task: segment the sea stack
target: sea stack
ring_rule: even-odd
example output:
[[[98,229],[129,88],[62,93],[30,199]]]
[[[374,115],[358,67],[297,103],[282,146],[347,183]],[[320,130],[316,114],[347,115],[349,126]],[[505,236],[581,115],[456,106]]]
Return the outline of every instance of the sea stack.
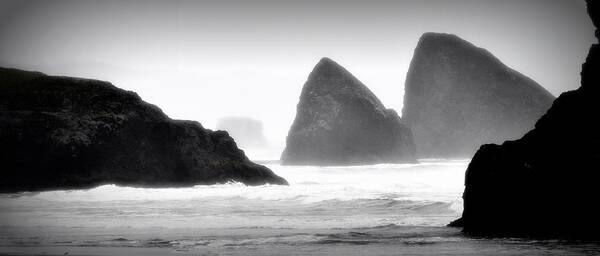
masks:
[[[517,139],[533,128],[536,120],[548,110],[555,97],[534,81],[505,65],[485,49],[479,48],[455,35],[438,33],[426,33],[420,38],[410,65],[405,84],[404,106],[402,113],[403,120],[412,131],[415,139],[417,156],[427,158],[456,158],[471,157],[480,145],[487,143],[500,143],[508,139]]]
[[[261,122],[247,117],[225,117],[218,120],[216,127],[217,130],[223,130],[228,132],[230,136],[234,138],[238,146],[242,148],[257,148],[269,146],[263,131],[263,126]]]
[[[286,147],[281,158],[282,164],[289,165],[355,165],[385,163],[414,162],[414,145],[411,132],[402,122],[400,118],[394,110],[386,109],[377,97],[362,83],[344,68],[329,58],[322,58],[314,68],[303,87],[298,105],[295,119],[287,136]]]
[[[599,191],[598,184],[600,177],[600,131],[597,118],[600,114],[600,45],[594,44],[591,48],[581,74],[581,86],[576,90],[563,93],[558,97],[545,115],[537,121],[535,128],[518,140],[505,142],[501,145],[484,145],[478,150],[467,169],[465,183],[463,217],[450,225],[464,227],[464,231],[470,234],[490,236],[532,236],[600,239],[600,209],[597,204]],[[588,11],[596,28],[600,24],[599,1],[587,1]],[[596,29],[596,38],[600,35]]]
[[[263,166],[252,163],[236,145],[233,139],[225,132],[214,132],[204,128],[197,122],[192,121],[172,120],[158,108],[141,100],[137,94],[120,89],[107,82],[79,78],[48,76],[42,73],[0,68],[0,176],[0,192],[37,191],[43,190],[87,188],[103,184],[150,187],[190,186],[200,184],[211,184],[235,181],[251,185],[270,184],[286,184],[285,180]]]

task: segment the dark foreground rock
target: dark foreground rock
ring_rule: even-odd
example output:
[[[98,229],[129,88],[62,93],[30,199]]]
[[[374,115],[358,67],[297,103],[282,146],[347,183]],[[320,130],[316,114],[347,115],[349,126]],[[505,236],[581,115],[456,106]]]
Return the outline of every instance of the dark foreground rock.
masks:
[[[420,39],[414,53],[405,84],[404,104],[402,118],[413,133],[419,157],[471,157],[482,143],[500,143],[508,139],[517,139],[534,127],[535,121],[545,113],[555,98],[542,87],[532,80],[503,64],[487,50],[478,47],[454,35],[437,33],[426,33]]]
[[[0,68],[0,192],[8,192],[79,188],[86,188],[109,183],[131,186],[186,186],[237,181],[250,185],[269,184],[286,184],[285,180],[263,166],[250,162],[226,132],[215,132],[205,129],[197,122],[170,119],[157,107],[142,101],[137,94],[119,89],[107,82],[76,78],[47,76],[40,73]]]
[[[600,128],[598,120],[600,113],[600,45],[594,44],[590,50],[582,71],[581,87],[576,90],[563,93],[555,101],[550,109],[536,124],[535,128],[520,139],[506,142],[501,145],[485,145],[480,148],[470,163],[466,173],[463,217],[450,225],[465,227],[464,231],[471,234],[497,236],[537,236],[600,239],[600,208],[597,203],[600,190],[600,167]],[[598,11],[598,2],[588,1],[588,10],[597,28],[600,17]]]
[[[314,68],[303,87],[295,119],[287,137],[287,144],[281,158],[283,164],[292,165],[353,165],[415,161],[414,154],[414,146],[411,132],[402,122],[394,110],[386,109],[376,96],[364,85],[344,68],[328,58],[323,58]]]

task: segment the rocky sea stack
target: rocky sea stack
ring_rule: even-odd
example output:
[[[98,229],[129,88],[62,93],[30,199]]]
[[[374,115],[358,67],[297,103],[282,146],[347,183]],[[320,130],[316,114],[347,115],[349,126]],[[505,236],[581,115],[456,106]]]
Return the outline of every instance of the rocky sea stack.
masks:
[[[598,182],[600,178],[600,129],[597,118],[600,114],[600,45],[594,44],[590,50],[582,71],[581,87],[576,90],[563,93],[555,101],[547,113],[536,123],[535,128],[520,139],[506,142],[501,145],[484,145],[476,153],[466,172],[463,217],[450,225],[464,227],[465,232],[478,235],[505,236],[544,236],[595,239],[600,239],[600,209],[597,204],[599,191]],[[596,28],[600,20],[598,1],[588,1],[588,11]],[[599,36],[598,29],[595,37]]]
[[[238,146],[242,148],[249,148],[264,147],[268,145],[268,143],[263,132],[263,127],[262,122],[250,118],[244,117],[226,117],[218,120],[216,127],[217,130],[223,130],[228,132],[230,136],[234,138]]]
[[[226,132],[215,132],[205,129],[197,122],[170,119],[158,108],[141,100],[137,94],[120,89],[107,82],[77,78],[48,76],[41,73],[0,68],[0,157],[1,167],[0,192],[34,191],[57,189],[85,188],[112,183],[120,185],[161,187],[168,186],[189,186],[199,184],[210,184],[236,181],[251,185],[270,184],[286,184],[285,180],[263,166],[251,163]]]
[[[500,143],[508,139],[517,139],[533,128],[535,121],[545,113],[552,103],[554,96],[532,80],[505,65],[485,49],[480,48],[454,35],[437,33],[426,33],[421,37],[415,50],[405,83],[404,105],[402,116],[404,121],[413,132],[419,157],[471,157],[480,145],[487,143]]]
[[[348,71],[330,59],[324,57],[314,68],[303,87],[298,105],[295,119],[287,137],[287,144],[281,158],[283,164],[292,165],[354,165],[384,163],[414,162],[414,145],[411,132],[402,122],[395,110],[387,109],[371,91]]]

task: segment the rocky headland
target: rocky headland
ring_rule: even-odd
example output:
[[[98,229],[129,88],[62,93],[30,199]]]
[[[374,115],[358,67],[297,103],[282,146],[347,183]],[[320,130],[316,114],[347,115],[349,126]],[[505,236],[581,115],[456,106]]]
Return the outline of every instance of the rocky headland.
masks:
[[[143,101],[136,93],[120,89],[107,82],[79,78],[50,76],[41,73],[4,68],[0,68],[0,161],[3,165],[0,169],[0,192],[36,191],[45,190],[87,188],[104,184],[147,187],[166,187],[221,183],[236,181],[251,185],[270,184],[288,184],[285,180],[263,166],[250,162],[227,132],[206,130],[197,122],[170,119],[157,107]]]
[[[466,172],[464,197],[464,211],[461,219],[454,221],[451,226],[463,227],[464,232],[475,235],[496,236],[531,236],[600,239],[600,209],[597,205],[600,175],[600,131],[597,118],[600,114],[600,44],[593,44],[581,71],[581,85],[578,89],[562,93],[555,101],[546,114],[537,121],[535,128],[518,140],[504,142],[502,145],[488,144],[481,147],[474,156]],[[587,1],[588,12],[597,28],[600,21],[600,7],[598,1]],[[600,35],[596,29],[596,38]]]

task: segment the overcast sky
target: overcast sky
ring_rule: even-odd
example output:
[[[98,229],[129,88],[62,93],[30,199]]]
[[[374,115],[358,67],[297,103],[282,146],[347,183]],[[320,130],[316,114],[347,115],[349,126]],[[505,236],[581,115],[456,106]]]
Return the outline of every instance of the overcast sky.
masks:
[[[147,101],[157,105],[173,118],[198,120],[210,129],[221,116],[246,116],[263,120],[268,139],[281,145],[294,117],[300,90],[309,73],[320,58],[326,56],[332,58],[351,72],[374,92],[386,106],[401,112],[405,77],[415,46],[422,33],[430,31],[452,33],[488,50],[506,64],[536,81],[555,95],[579,87],[579,72],[593,38],[593,27],[586,13],[584,1],[568,0],[554,1],[546,0],[376,1],[253,1],[249,0],[185,1],[0,1],[0,65],[41,71],[49,74],[87,77],[110,81],[119,87],[135,91]]]

